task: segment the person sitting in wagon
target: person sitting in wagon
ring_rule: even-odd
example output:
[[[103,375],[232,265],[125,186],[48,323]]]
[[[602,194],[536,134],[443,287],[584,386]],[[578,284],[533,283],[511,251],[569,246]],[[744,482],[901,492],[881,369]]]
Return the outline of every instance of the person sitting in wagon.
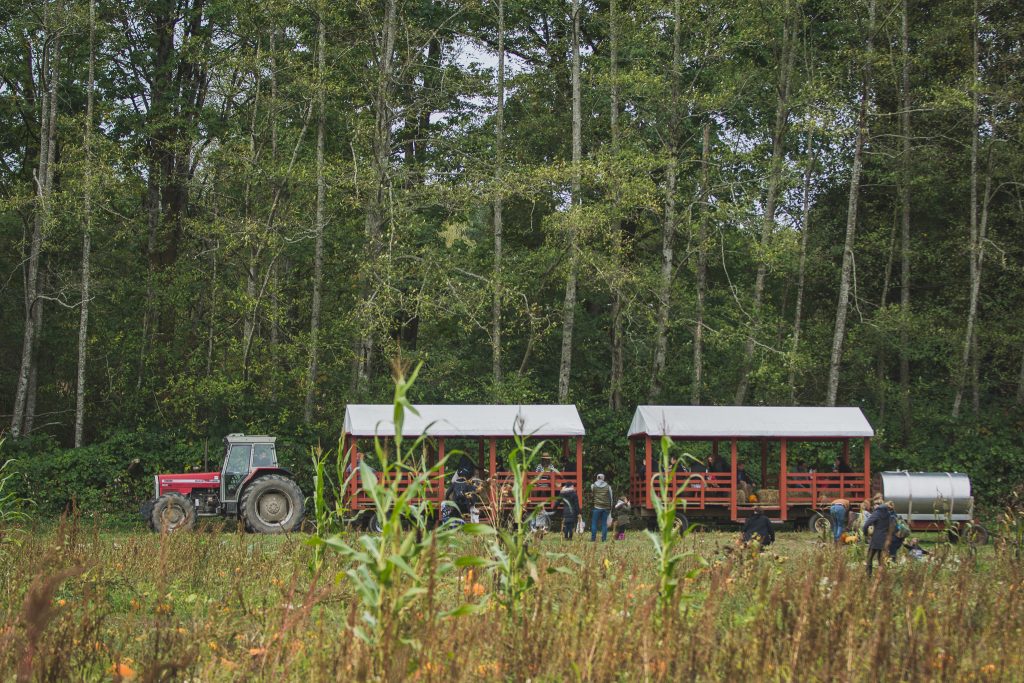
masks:
[[[737,487],[742,493],[742,499],[744,502],[749,501],[753,493],[755,486],[754,480],[746,470],[743,462],[737,462],[736,483]]]
[[[542,453],[539,462],[535,467],[535,472],[539,473],[550,472],[558,472],[559,470],[553,466],[550,454],[546,453]]]

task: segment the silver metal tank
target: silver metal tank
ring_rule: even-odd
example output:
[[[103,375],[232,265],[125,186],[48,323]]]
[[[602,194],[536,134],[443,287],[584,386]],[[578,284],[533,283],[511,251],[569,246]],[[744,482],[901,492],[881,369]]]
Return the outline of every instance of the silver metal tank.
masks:
[[[890,471],[880,473],[882,495],[887,500],[893,501],[897,514],[911,521],[973,521],[973,508],[974,500],[971,494],[971,486],[969,476],[963,473]]]

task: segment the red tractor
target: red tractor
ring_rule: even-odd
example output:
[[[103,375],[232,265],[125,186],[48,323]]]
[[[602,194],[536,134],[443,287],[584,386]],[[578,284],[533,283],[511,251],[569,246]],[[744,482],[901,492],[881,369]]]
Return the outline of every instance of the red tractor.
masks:
[[[247,531],[262,533],[283,533],[298,530],[304,518],[304,499],[301,490],[291,477],[290,472],[278,466],[274,437],[231,434],[224,438],[225,452],[222,468],[217,472],[155,475],[155,497],[142,505],[141,515],[155,532],[168,532],[193,529],[197,516],[218,516],[243,520]]]

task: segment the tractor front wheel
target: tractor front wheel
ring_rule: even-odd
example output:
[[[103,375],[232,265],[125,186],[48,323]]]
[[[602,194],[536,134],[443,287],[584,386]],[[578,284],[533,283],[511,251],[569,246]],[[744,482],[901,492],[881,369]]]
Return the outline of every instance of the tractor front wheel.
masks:
[[[189,499],[177,493],[169,493],[161,496],[153,503],[150,519],[151,528],[158,533],[169,533],[183,530],[188,531],[195,527],[196,515],[194,507]]]
[[[240,499],[239,510],[248,531],[260,533],[284,533],[299,530],[304,516],[304,506],[302,493],[297,484],[289,478],[279,475],[269,474],[255,480],[244,489]]]

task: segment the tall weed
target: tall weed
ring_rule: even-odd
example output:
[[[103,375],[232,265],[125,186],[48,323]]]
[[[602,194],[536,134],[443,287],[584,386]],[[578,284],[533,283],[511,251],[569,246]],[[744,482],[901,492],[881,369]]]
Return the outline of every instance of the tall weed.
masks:
[[[406,626],[414,607],[426,597],[435,580],[449,573],[455,565],[447,558],[456,530],[451,527],[433,528],[434,505],[425,500],[430,482],[439,479],[446,458],[433,465],[427,464],[424,452],[426,435],[422,434],[407,445],[401,435],[406,413],[418,414],[407,397],[419,371],[419,365],[407,380],[401,367],[396,366],[393,421],[395,428],[392,451],[375,437],[374,448],[381,471],[376,472],[365,462],[359,462],[358,473],[363,492],[370,498],[379,533],[365,533],[352,538],[338,533],[327,538],[313,537],[313,544],[338,553],[347,567],[338,575],[347,577],[358,600],[358,608],[349,626],[355,636],[370,648],[376,673],[383,676],[400,662],[399,651],[407,646],[416,651],[422,645]],[[428,620],[438,615],[428,614]]]
[[[663,437],[660,446],[660,470],[652,478],[650,496],[654,510],[657,530],[645,532],[654,546],[655,563],[658,580],[657,614],[661,620],[678,611],[681,605],[677,596],[680,580],[677,570],[678,565],[693,553],[678,550],[682,540],[689,532],[689,528],[677,529],[677,510],[685,508],[685,500],[680,497],[679,489],[672,486],[680,463],[671,457],[672,443],[670,437]],[[699,574],[703,565],[702,561],[698,566],[687,571],[684,578],[692,580]],[[685,453],[684,458],[695,459]]]

